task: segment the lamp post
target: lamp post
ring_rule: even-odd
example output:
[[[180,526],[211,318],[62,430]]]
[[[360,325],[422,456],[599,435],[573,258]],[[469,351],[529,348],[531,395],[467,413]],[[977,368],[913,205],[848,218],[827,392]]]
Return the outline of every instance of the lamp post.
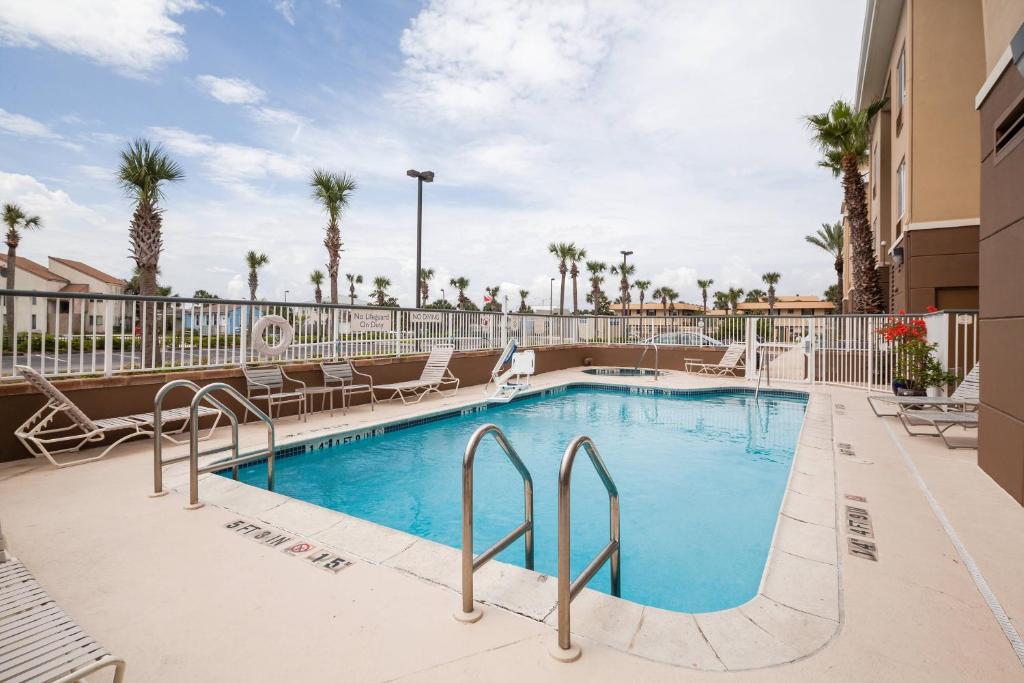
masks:
[[[284,290],[284,301],[286,304],[287,300],[287,297],[290,291],[291,290]]]
[[[434,171],[426,171],[420,172],[410,168],[407,172],[407,176],[417,179],[417,230],[416,253],[415,291],[415,308],[421,308],[421,251],[422,229],[422,187],[424,182],[431,183],[434,179]]]
[[[549,283],[549,315],[554,315],[553,306],[553,285],[556,278],[552,277]]]

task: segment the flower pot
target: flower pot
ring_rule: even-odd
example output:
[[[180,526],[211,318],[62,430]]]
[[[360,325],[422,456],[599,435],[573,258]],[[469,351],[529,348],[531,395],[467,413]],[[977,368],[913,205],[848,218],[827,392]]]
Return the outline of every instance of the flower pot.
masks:
[[[927,387],[926,392],[927,397],[940,397],[942,394],[941,387]]]

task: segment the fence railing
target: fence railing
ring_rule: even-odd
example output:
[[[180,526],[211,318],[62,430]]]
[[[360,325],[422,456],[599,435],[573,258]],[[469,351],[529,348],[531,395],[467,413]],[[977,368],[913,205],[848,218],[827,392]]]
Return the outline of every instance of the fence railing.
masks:
[[[632,344],[654,338],[662,348],[717,348],[741,342],[747,347],[747,376],[753,378],[761,368],[775,380],[852,385],[872,389],[885,389],[893,382],[899,348],[877,334],[880,327],[896,319],[911,320],[921,316],[927,323],[929,341],[938,344],[940,358],[947,368],[963,375],[976,363],[978,342],[977,317],[974,311],[939,312],[918,316],[861,315],[811,316],[571,316],[429,309],[387,308],[324,304],[1,290],[0,380],[17,376],[15,365],[28,365],[51,377],[162,372],[236,366],[270,361],[253,345],[252,325],[263,316],[277,315],[291,323],[293,338],[276,362],[334,361],[343,358],[396,357],[427,352],[437,343],[452,343],[458,351],[502,349],[510,338],[529,348],[571,344]],[[277,328],[269,326],[264,338],[271,346],[280,341]]]

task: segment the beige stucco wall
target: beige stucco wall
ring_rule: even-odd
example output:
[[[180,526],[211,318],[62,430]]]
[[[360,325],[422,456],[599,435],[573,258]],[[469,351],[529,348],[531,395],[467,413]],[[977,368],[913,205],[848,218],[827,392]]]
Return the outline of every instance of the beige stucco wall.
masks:
[[[908,178],[912,172],[914,161],[911,157],[909,141],[912,135],[915,86],[913,77],[915,62],[910,42],[910,24],[911,3],[905,1],[890,55],[888,84],[886,94],[890,96],[890,116],[888,117],[890,148],[888,157],[889,171],[888,193],[890,234],[888,241],[890,248],[894,245],[902,230],[909,221],[910,205],[912,194],[911,183],[907,183],[905,195],[906,205],[906,214],[901,222],[898,204],[897,170],[901,162],[905,159]],[[906,46],[906,100],[901,103],[898,91],[898,64],[901,51]]]
[[[985,71],[986,75],[991,72],[998,60],[1006,50],[1011,38],[1024,21],[1024,0],[982,0],[984,31],[985,59]]]
[[[47,306],[46,301],[43,297],[36,298],[34,302],[29,297],[17,297],[14,302],[14,320],[15,328],[18,333],[27,332],[31,328],[37,331],[41,331],[45,328],[47,321]],[[56,291],[58,283],[44,279],[28,271],[17,268],[15,276],[15,288],[25,290],[48,291]],[[0,314],[5,313],[6,297],[0,297]],[[36,316],[34,329],[32,327],[32,315]]]

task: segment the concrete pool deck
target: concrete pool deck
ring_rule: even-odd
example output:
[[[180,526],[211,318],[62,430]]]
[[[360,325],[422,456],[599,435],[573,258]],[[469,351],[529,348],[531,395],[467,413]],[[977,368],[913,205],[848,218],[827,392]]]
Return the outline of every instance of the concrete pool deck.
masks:
[[[852,447],[833,450],[836,500],[828,511],[812,501],[792,517],[841,520],[843,529],[830,531],[839,571],[837,613],[830,631],[806,629],[821,641],[796,643],[808,649],[803,659],[773,614],[780,609],[764,601],[743,606],[730,619],[684,615],[708,647],[678,654],[675,665],[645,655],[644,646],[674,638],[681,627],[656,610],[634,606],[635,620],[617,618],[609,603],[627,603],[586,591],[573,605],[574,639],[585,651],[578,663],[560,664],[546,653],[555,633],[529,599],[515,612],[489,606],[482,621],[468,626],[451,618],[460,601],[446,577],[457,574],[457,550],[439,564],[435,553],[420,554],[417,540],[355,520],[343,525],[326,510],[264,492],[226,480],[201,482],[200,494],[209,504],[197,511],[182,510],[187,497],[178,492],[152,499],[152,442],[129,443],[104,461],[58,471],[31,461],[0,466],[0,515],[12,550],[71,615],[113,652],[129,660],[128,680],[301,680],[335,675],[358,681],[393,680],[694,680],[713,676],[757,680],[1021,680],[1024,670],[901,454],[903,447],[1013,622],[1024,616],[1024,511],[976,466],[974,450],[947,451],[938,439],[907,436],[894,420],[874,418],[860,390],[814,386],[810,392],[827,407],[836,442]],[[454,398],[433,397],[412,408],[386,403],[373,412],[361,406],[342,416],[313,415],[307,424],[289,418],[278,423],[278,441],[286,442],[476,402],[482,398],[480,387],[466,387]],[[313,540],[354,562],[335,574],[223,527],[236,519],[291,533],[298,525],[332,537]],[[659,378],[594,376],[568,369],[536,376],[535,387],[579,381],[681,388],[748,385],[741,380],[689,376],[675,372]],[[878,562],[851,555],[847,552],[845,505],[869,511]],[[553,594],[554,582],[503,564],[490,564],[477,574],[478,594],[507,589],[507,573],[521,573]],[[798,571],[780,580],[780,590],[799,592],[809,583]],[[259,424],[243,427],[243,442],[256,446],[265,438]],[[802,538],[788,538],[780,526],[777,543],[806,547]],[[796,608],[813,625],[829,617]],[[751,671],[703,672],[695,668],[722,670],[773,664]],[[167,483],[181,485],[180,475],[167,468]]]

